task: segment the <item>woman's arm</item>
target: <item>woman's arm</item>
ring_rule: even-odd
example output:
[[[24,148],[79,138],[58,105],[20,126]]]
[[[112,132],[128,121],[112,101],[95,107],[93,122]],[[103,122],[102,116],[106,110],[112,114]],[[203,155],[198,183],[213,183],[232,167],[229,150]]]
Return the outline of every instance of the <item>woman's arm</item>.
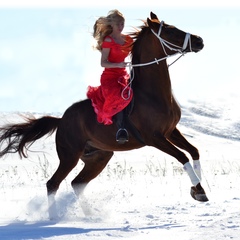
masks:
[[[101,52],[101,66],[105,68],[125,68],[127,65],[127,63],[123,62],[117,63],[113,63],[108,61],[109,51],[110,53],[110,48],[103,48]]]

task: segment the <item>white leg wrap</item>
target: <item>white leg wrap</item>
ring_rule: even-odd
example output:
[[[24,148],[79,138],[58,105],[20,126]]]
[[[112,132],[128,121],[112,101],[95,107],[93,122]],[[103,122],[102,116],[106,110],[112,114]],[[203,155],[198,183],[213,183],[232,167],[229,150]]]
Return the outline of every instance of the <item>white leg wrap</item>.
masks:
[[[194,160],[193,163],[193,167],[196,174],[200,180],[201,182],[201,168],[200,161],[198,160]]]
[[[196,186],[199,182],[200,184],[200,180],[194,171],[191,164],[189,163],[191,162],[188,162],[184,164],[184,169],[187,173],[188,174],[193,185]]]

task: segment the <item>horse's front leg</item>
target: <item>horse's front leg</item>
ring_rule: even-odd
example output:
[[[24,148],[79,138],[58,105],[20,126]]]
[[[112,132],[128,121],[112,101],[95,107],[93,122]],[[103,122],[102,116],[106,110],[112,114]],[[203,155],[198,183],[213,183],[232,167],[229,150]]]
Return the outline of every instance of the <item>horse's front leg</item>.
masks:
[[[201,180],[201,167],[199,159],[199,153],[198,149],[188,142],[185,138],[177,128],[175,128],[172,132],[170,136],[168,138],[170,142],[171,142],[176,146],[187,151],[192,157],[193,161],[194,160],[193,164],[194,170],[196,173],[199,179]]]
[[[154,135],[153,142],[154,142],[153,146],[166,153],[176,158],[179,162],[183,164],[184,169],[187,173],[193,185],[191,189],[191,196],[196,200],[206,202],[204,201],[208,201],[208,199],[203,188],[202,188],[199,177],[193,169],[193,168],[185,154],[176,147],[167,139],[159,132],[155,132]]]
[[[193,160],[198,160],[199,158],[199,154],[198,149],[188,142],[185,138],[177,128],[175,128],[172,132],[170,136],[168,137],[169,141],[170,141],[175,145],[180,148],[186,150],[191,155]]]

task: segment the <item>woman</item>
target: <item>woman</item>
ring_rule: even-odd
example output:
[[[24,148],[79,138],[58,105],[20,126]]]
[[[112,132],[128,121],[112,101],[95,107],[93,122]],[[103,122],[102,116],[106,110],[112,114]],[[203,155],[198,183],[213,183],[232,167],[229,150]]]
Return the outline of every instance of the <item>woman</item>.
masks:
[[[117,131],[116,140],[120,143],[125,143],[128,139],[128,132],[122,125],[123,114],[121,112],[130,102],[132,98],[132,92],[128,85],[129,75],[126,70],[127,63],[123,61],[129,55],[133,41],[131,36],[122,34],[124,26],[125,20],[122,14],[117,10],[113,10],[105,17],[101,17],[95,22],[93,35],[97,42],[96,48],[101,52],[101,65],[104,69],[100,81],[101,85],[97,87],[88,87],[87,97],[91,99],[94,110],[97,115],[98,122],[107,125],[113,124],[112,118],[115,114],[117,118],[117,124],[120,129]]]

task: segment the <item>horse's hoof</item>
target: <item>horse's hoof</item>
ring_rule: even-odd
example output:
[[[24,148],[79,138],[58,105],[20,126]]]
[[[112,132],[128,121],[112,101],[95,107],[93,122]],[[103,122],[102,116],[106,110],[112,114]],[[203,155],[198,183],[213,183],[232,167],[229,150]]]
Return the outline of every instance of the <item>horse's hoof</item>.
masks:
[[[194,199],[201,202],[205,202],[209,201],[203,188],[200,190],[198,190],[194,185],[192,188],[191,186],[191,190],[190,193],[193,198]]]

